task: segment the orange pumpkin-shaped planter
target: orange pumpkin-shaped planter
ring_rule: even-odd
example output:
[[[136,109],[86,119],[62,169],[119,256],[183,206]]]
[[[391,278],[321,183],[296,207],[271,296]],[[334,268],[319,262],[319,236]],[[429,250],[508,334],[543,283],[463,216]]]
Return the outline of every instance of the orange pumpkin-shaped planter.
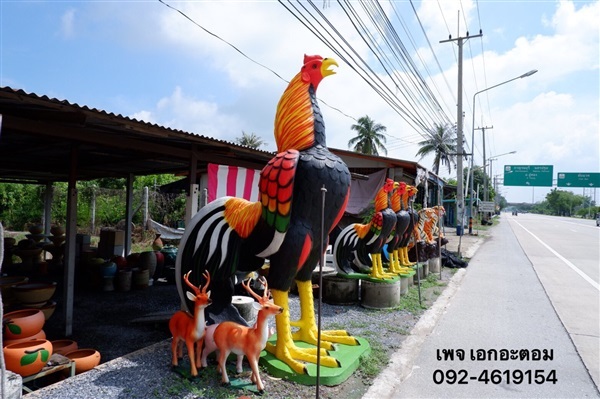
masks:
[[[43,340],[47,338],[44,330],[40,330],[38,333],[31,336],[18,339],[4,339],[2,345],[3,347],[12,344],[17,343],[34,340]]]
[[[5,314],[3,318],[3,325],[4,337],[8,339],[18,339],[32,336],[38,333],[42,329],[45,322],[45,317],[43,312],[38,309],[24,309]]]
[[[99,365],[101,358],[100,354],[97,350],[93,349],[89,349],[80,349],[66,353],[67,354],[63,355],[70,359],[75,361],[76,375],[92,369],[98,365]]]
[[[6,369],[14,372],[24,377],[38,373],[47,363],[52,353],[53,348],[51,342],[47,340],[32,340],[23,342],[11,344],[4,347],[3,350],[5,361]]]
[[[76,341],[71,340],[67,339],[60,339],[62,340],[57,340],[51,341],[51,342],[53,346],[53,353],[59,354],[64,356],[66,353],[74,351],[78,349],[78,345]]]

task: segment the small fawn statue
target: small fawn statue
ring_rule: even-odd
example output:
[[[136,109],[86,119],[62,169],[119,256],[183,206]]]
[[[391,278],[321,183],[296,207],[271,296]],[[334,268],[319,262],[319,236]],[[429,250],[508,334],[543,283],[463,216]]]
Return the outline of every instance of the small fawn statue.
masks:
[[[200,367],[200,354],[205,333],[206,326],[204,309],[211,304],[210,293],[207,289],[210,283],[210,274],[207,272],[203,273],[207,283],[202,287],[201,284],[197,287],[190,283],[188,278],[191,271],[184,275],[183,279],[187,286],[191,288],[193,292],[187,291],[186,294],[189,300],[194,301],[194,315],[184,311],[177,311],[171,318],[169,322],[169,328],[173,338],[171,343],[172,355],[172,367],[178,366],[178,358],[183,358],[183,342],[186,344],[190,361],[191,371],[191,375],[195,378],[198,374],[197,368]],[[197,342],[197,350],[194,350]]]
[[[240,356],[246,355],[252,371],[251,378],[252,383],[255,383],[260,394],[264,392],[264,385],[261,380],[259,375],[258,362],[261,351],[265,348],[268,337],[268,319],[283,312],[283,308],[274,304],[270,298],[270,294],[266,280],[261,276],[261,281],[265,287],[264,293],[262,297],[258,296],[249,286],[248,281],[241,283],[247,292],[255,298],[258,302],[254,302],[254,306],[258,311],[256,324],[252,327],[247,327],[231,321],[226,321],[219,324],[214,331],[214,340],[216,348],[219,352],[218,364],[218,368],[222,375],[222,384],[225,385],[229,384],[225,363],[228,356],[232,352],[238,356],[238,368],[240,365]]]

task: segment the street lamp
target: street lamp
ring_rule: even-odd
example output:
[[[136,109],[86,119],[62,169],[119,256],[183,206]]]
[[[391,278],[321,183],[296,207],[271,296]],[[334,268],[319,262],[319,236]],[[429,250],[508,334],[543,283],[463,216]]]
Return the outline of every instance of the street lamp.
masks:
[[[499,157],[507,155],[514,154],[518,151],[514,150],[506,153],[505,153],[492,156],[489,158],[488,159],[490,167],[490,176],[493,176],[493,171],[492,166],[493,166],[492,162],[498,159]]]
[[[493,187],[496,192],[495,179],[493,173],[493,161],[497,160],[499,157],[512,154],[514,154],[518,151],[513,150],[513,151],[501,154],[495,155],[491,157],[488,159],[489,163],[490,171],[490,176],[492,177],[493,181]],[[485,173],[484,174],[485,183],[484,189],[487,190],[487,179]],[[486,201],[487,201],[487,197],[484,197]],[[494,198],[494,203],[496,203],[495,199]]]
[[[539,71],[535,69],[519,76],[484,89],[477,92],[473,95],[473,106],[472,110],[473,114],[472,119],[472,127],[471,156],[471,160],[470,164],[469,173],[467,173],[467,179],[471,178],[470,181],[470,186],[468,181],[466,185],[464,185],[469,187],[471,197],[470,206],[470,213],[472,218],[473,212],[473,202],[472,198],[473,186],[472,176],[470,176],[471,172],[473,168],[474,150],[474,135],[475,127],[474,129],[475,119],[475,100],[477,95],[484,92],[518,79],[528,77],[538,72]],[[486,174],[484,174],[485,184],[487,182]],[[485,165],[485,151],[483,155],[484,159],[483,162]],[[486,190],[486,186],[484,183],[484,190]]]

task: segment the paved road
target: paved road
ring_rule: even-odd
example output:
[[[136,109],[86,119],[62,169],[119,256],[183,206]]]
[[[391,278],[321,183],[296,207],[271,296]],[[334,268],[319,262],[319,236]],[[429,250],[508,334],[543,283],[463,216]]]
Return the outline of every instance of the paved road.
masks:
[[[462,281],[449,287],[451,297],[443,298],[447,303],[432,307],[436,323],[432,330],[422,329],[424,336],[421,344],[418,339],[419,330],[407,340],[409,345],[413,341],[418,343],[418,349],[402,349],[364,397],[369,398],[456,398],[460,397],[483,398],[573,398],[600,397],[599,393],[574,345],[568,330],[564,327],[536,272],[537,259],[532,263],[522,248],[530,238],[517,240],[523,234],[512,230],[521,227],[504,214],[501,224],[490,231],[491,236],[476,253],[465,272],[458,274]],[[552,360],[541,361],[523,360],[471,360],[471,350],[516,349],[545,349],[553,353]],[[455,350],[464,349],[466,354],[465,360],[437,360],[441,349]],[[548,255],[537,249],[536,254],[547,264],[551,263]],[[590,317],[594,309],[582,304],[582,313]],[[569,280],[571,272],[561,269],[560,274],[563,281]],[[518,222],[524,224],[527,217],[519,217]],[[462,385],[456,382],[464,377]]]
[[[600,229],[594,225],[596,221],[528,214],[522,214],[516,217],[512,216],[505,216],[532,264],[557,313],[570,336],[597,386],[600,386],[600,288],[599,284],[600,264]]]

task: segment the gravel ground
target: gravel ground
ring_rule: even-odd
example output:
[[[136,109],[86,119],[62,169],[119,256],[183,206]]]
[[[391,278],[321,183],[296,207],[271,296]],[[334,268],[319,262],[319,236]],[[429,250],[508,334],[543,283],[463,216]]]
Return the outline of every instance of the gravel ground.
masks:
[[[178,309],[178,296],[174,285],[157,284],[144,290],[125,292],[98,292],[90,291],[77,293],[75,297],[73,334],[71,338],[77,341],[80,347],[90,347],[98,350],[102,357],[102,364],[94,370],[49,386],[26,397],[62,398],[66,395],[71,398],[146,398],[150,397],[203,398],[236,398],[241,395],[253,395],[253,391],[220,387],[220,376],[216,370],[216,362],[212,361],[197,380],[187,380],[170,370],[170,338],[166,318]],[[361,398],[379,371],[384,367],[392,352],[398,349],[424,310],[443,290],[445,283],[452,275],[452,269],[444,269],[441,280],[427,283],[430,287],[422,290],[423,308],[418,307],[418,293],[415,287],[411,288],[400,308],[392,310],[379,310],[367,309],[357,305],[348,306],[322,305],[322,324],[324,329],[346,328],[352,335],[368,339],[372,349],[371,355],[351,377],[342,384],[333,387],[321,386],[320,395],[325,398]],[[263,369],[261,375],[265,384],[265,398],[299,398],[314,397],[316,388],[270,377]],[[46,323],[45,330],[50,339],[62,338],[62,314],[58,308],[56,314]],[[292,319],[299,318],[299,298],[292,294],[290,298],[290,310]],[[136,318],[158,316],[158,321],[146,323],[131,322]],[[244,373],[239,377],[249,383],[249,370],[246,363]],[[49,379],[36,384],[41,388],[45,383],[56,381]],[[234,370],[229,372],[230,379],[236,374]],[[188,368],[187,357],[183,367]]]
[[[104,292],[88,289],[75,292],[73,338],[81,347],[96,348],[102,355],[102,364],[89,372],[43,387],[43,381],[35,387],[40,389],[26,396],[30,398],[150,398],[237,398],[244,395],[254,397],[255,392],[251,389],[220,388],[220,377],[217,373],[215,360],[195,380],[187,380],[170,369],[170,335],[166,320],[180,307],[175,285],[155,284],[144,290],[125,292]],[[391,354],[400,347],[422,314],[439,296],[456,270],[444,268],[440,279],[430,277],[422,291],[422,306],[419,305],[417,288],[413,286],[398,308],[391,310],[366,309],[358,305],[338,306],[322,304],[322,325],[324,329],[346,328],[352,335],[367,339],[372,349],[371,354],[362,360],[359,369],[340,385],[331,387],[320,386],[320,396],[324,398],[361,398],[377,375],[386,365]],[[266,388],[264,398],[302,398],[315,397],[316,388],[270,377],[263,369],[260,373]],[[44,328],[50,339],[63,338],[63,318],[60,306]],[[462,244],[463,256],[471,257],[481,238],[464,236]],[[299,308],[297,295],[290,295],[290,311],[292,319],[298,318]],[[244,373],[238,377],[249,385],[249,370],[246,363]],[[450,235],[449,250],[456,251],[457,237]],[[155,317],[155,322],[134,322],[134,318]],[[58,291],[55,298],[59,303],[62,298]],[[235,370],[228,374],[234,379]],[[184,368],[189,364],[184,360]]]

